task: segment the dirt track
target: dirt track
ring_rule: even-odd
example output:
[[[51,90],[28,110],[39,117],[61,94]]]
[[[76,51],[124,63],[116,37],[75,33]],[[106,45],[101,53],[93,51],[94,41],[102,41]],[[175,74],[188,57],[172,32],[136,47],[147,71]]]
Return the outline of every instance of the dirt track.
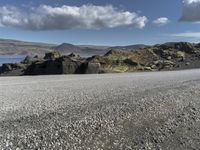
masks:
[[[102,149],[124,150],[139,149],[178,149],[182,150],[187,149],[199,149],[200,145],[200,70],[187,70],[183,71],[146,73],[109,74],[95,75],[71,75],[51,76],[17,77],[0,77],[0,149],[14,149],[18,150],[25,149],[78,149],[82,150],[89,149],[93,150]]]

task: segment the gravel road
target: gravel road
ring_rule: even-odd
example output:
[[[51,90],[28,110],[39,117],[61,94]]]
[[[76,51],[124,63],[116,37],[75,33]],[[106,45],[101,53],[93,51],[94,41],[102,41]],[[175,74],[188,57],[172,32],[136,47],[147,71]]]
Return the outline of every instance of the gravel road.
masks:
[[[0,77],[0,149],[5,150],[28,150],[32,149],[36,150],[43,149],[63,150],[67,149],[74,150],[125,150],[140,149],[149,150],[147,149],[192,150],[199,149],[200,145],[200,70],[192,70],[165,72],[137,73],[117,74],[85,75],[71,75],[49,76],[5,77]]]

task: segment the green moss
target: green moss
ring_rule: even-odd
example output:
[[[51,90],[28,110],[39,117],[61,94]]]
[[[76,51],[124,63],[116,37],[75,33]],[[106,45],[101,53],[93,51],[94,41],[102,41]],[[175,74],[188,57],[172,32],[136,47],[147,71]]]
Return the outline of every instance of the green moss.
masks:
[[[107,59],[112,61],[113,60],[123,60],[127,59],[127,57],[120,55],[122,56],[118,55],[110,55],[106,57]]]
[[[107,65],[103,67],[106,68],[104,69],[110,70],[114,72],[127,72],[129,69],[129,67],[125,65]]]
[[[176,53],[176,57],[179,58],[185,58],[185,53],[181,51],[179,51]]]

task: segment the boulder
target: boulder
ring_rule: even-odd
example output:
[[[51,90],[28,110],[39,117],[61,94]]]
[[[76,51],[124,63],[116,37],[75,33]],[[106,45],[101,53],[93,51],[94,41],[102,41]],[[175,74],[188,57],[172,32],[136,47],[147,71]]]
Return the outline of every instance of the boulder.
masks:
[[[82,74],[84,72],[84,68],[82,68],[82,63],[84,63],[78,60],[75,60],[68,57],[66,57],[62,59],[62,73],[65,74]]]
[[[185,64],[186,66],[190,65],[190,62],[186,62]]]
[[[37,55],[33,57],[29,56],[26,56],[25,58],[21,63],[29,65],[33,63],[34,62],[43,60],[41,59],[43,58],[39,58]]]
[[[38,60],[39,56],[37,55],[36,55],[32,58],[37,58]]]
[[[195,49],[194,45],[190,43],[184,42],[180,42],[175,44],[175,48],[181,51],[188,53],[194,53]]]
[[[44,60],[42,61],[38,61],[34,62],[26,69],[25,74],[28,75],[40,75],[55,74],[62,74],[62,64],[57,60],[48,60],[44,61]]]
[[[44,59],[53,60],[54,60],[61,57],[61,54],[58,52],[49,52],[51,53],[46,53]]]
[[[165,59],[170,60],[172,59],[174,54],[174,50],[170,49],[165,50],[163,49],[154,49],[154,52],[161,57]]]
[[[3,64],[1,68],[1,72],[3,73],[6,72],[14,70],[13,69],[12,64]]]
[[[185,52],[179,51],[177,51],[176,55],[174,56],[180,60],[178,61],[182,61],[185,60]]]
[[[89,74],[93,74],[102,72],[101,71],[101,67],[100,63],[88,62],[85,64],[85,72],[83,73]]]
[[[171,60],[172,58],[173,57],[169,56],[168,55],[167,60]]]
[[[135,60],[129,59],[125,59],[123,62],[131,66],[138,66],[138,62],[133,61]]]
[[[77,59],[81,58],[79,54],[72,53],[68,55],[68,57]]]
[[[174,65],[174,62],[167,60],[165,60],[161,63],[163,63],[163,65]]]
[[[23,69],[23,70],[27,68],[27,65],[22,63],[15,63],[14,66],[16,69]]]
[[[193,53],[193,52],[195,49],[195,45],[187,42],[171,42],[167,43],[157,46],[164,50],[174,49],[177,50],[183,51],[189,53]]]
[[[27,65],[21,63],[17,63],[13,64],[9,63],[11,64],[3,64],[1,68],[1,71],[0,72],[3,73],[12,72],[14,70],[21,70],[21,71],[26,69],[27,67]]]
[[[151,65],[151,69],[157,69],[156,65]]]
[[[171,68],[175,66],[175,63],[171,61],[167,60],[157,60],[159,61],[154,61],[152,65],[153,66],[155,66],[159,69],[164,69]]]
[[[152,68],[150,67],[144,67],[144,70],[147,71],[152,71]]]
[[[39,75],[56,74],[75,74],[79,73],[80,74],[84,72],[84,68],[83,68],[80,66],[84,63],[83,62],[75,59],[73,59],[67,56],[65,56],[52,60],[47,60],[37,61],[33,63],[28,68],[26,71],[26,74],[29,75]]]
[[[32,58],[30,56],[26,56],[24,60],[21,62],[27,64],[31,64],[32,62]]]

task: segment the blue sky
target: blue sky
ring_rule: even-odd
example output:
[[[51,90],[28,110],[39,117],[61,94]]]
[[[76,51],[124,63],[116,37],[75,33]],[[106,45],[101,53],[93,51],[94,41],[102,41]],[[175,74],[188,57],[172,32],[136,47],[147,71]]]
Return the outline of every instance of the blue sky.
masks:
[[[126,45],[143,43],[144,44],[151,44],[162,43],[172,41],[181,41],[198,42],[200,38],[200,14],[199,10],[200,6],[200,0],[121,0],[31,0],[0,0],[0,38],[16,39],[21,40],[52,43],[62,43],[64,42],[76,44],[114,45]],[[87,12],[84,15],[79,12]],[[93,13],[97,14],[96,17]]]

